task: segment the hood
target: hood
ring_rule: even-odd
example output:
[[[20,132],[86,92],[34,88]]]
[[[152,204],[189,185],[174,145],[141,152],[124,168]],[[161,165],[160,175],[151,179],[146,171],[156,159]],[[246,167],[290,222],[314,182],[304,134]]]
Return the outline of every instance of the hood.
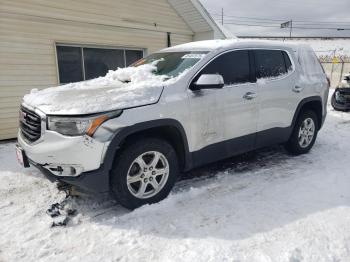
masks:
[[[87,81],[79,82],[56,87],[52,87],[41,90],[33,89],[30,94],[24,96],[23,103],[28,106],[39,109],[46,114],[59,115],[84,114],[89,114],[128,108],[152,104],[158,102],[164,87],[167,83],[165,76],[157,76],[152,72],[156,69],[154,65],[147,64],[137,67],[120,68],[117,70],[108,72],[106,76]]]

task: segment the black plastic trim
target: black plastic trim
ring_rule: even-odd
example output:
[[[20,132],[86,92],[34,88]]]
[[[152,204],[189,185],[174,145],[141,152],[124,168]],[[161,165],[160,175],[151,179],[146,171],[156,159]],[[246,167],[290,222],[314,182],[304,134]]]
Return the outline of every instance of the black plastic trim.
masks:
[[[189,149],[186,134],[184,129],[180,122],[174,119],[161,119],[157,120],[153,120],[136,124],[122,129],[116,133],[111,141],[110,145],[109,145],[105,155],[104,164],[109,171],[112,167],[112,166],[115,155],[122,142],[130,135],[134,134],[141,131],[145,131],[152,128],[163,127],[175,127],[179,132],[181,136],[185,152],[185,164],[186,162],[185,168],[186,170],[187,164],[192,162],[192,160],[189,153]]]
[[[193,161],[190,169],[221,160],[236,155],[244,153],[255,149],[254,144],[256,133],[253,134],[247,135],[209,145],[197,151],[191,152],[191,154]]]
[[[293,117],[292,124],[292,126],[294,126],[296,122],[297,118],[300,113],[300,111],[305,104],[311,102],[320,102],[321,106],[321,116],[322,122],[320,123],[319,130],[322,127],[325,119],[325,114],[323,114],[323,110],[324,110],[322,102],[322,98],[319,96],[312,96],[310,97],[304,98],[304,99],[300,101]],[[315,112],[316,114],[318,113],[316,112]]]
[[[72,185],[90,192],[95,192],[100,193],[105,192],[109,192],[109,170],[106,170],[103,165],[98,169],[93,171],[85,172],[80,175],[76,177],[61,176],[57,176],[48,170],[42,165],[38,164],[31,160],[29,160],[30,164],[40,170],[44,174],[46,178],[52,182],[59,181]]]

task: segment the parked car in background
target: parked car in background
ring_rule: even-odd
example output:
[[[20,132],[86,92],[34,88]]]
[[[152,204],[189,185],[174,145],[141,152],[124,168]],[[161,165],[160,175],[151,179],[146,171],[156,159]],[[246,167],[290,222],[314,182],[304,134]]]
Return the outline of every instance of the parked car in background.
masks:
[[[131,67],[110,72],[103,78],[39,91],[35,90],[25,97],[21,108],[17,152],[19,160],[27,167],[32,165],[40,169],[49,179],[63,182],[94,191],[110,191],[123,206],[133,209],[142,205],[160,201],[167,196],[181,173],[200,166],[272,144],[283,143],[291,154],[305,154],[311,149],[326,117],[326,109],[329,87],[326,77],[313,51],[307,46],[268,41],[224,40],[212,40],[185,44],[167,48],[138,61]]]
[[[346,74],[344,78],[340,84],[340,86],[336,88],[332,96],[331,101],[332,106],[335,110],[342,111],[349,111],[350,109],[350,74]]]

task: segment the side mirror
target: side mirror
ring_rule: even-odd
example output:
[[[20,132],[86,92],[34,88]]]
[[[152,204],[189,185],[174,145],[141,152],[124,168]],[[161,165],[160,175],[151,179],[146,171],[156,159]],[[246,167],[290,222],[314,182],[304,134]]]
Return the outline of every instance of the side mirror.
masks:
[[[218,74],[203,74],[198,78],[197,82],[194,82],[191,87],[192,90],[209,89],[219,89],[223,87],[224,85],[224,80],[222,76]]]

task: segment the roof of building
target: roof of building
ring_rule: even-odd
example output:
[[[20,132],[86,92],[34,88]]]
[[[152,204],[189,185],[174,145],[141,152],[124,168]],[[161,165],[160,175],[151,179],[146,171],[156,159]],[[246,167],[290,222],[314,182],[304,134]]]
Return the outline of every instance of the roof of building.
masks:
[[[234,38],[235,36],[230,32],[217,24],[204,7],[198,0],[167,0],[172,6],[178,14],[184,20],[194,33],[202,33],[212,31],[214,31],[214,38],[220,39],[229,38]]]

